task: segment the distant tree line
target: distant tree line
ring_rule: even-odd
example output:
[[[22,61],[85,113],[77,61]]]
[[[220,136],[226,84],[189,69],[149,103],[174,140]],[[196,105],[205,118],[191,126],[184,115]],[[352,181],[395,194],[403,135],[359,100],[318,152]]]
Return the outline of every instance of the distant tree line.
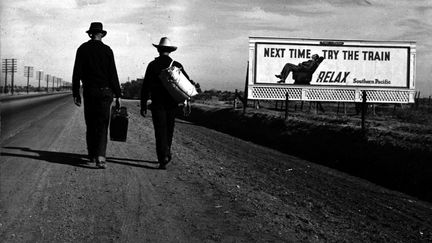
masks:
[[[143,79],[136,79],[138,80],[134,80],[126,82],[127,83],[122,83],[121,86],[123,94],[123,98],[130,99],[140,99],[141,94],[140,94],[143,81]]]
[[[211,100],[215,98],[216,98],[221,101],[231,101],[235,99],[235,92],[231,91],[223,91],[212,89],[211,90],[207,90],[201,93],[194,97],[194,99],[199,100]],[[243,95],[243,92],[240,92],[240,95]]]

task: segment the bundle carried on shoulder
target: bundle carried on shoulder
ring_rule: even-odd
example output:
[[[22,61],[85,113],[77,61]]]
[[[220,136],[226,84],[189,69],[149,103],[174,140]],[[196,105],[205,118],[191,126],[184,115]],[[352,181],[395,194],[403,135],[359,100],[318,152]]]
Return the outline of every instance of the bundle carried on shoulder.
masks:
[[[159,76],[164,86],[172,97],[179,103],[183,102],[198,94],[198,93],[195,87],[182,72],[180,68],[171,65],[175,62],[173,60],[168,68],[162,70]]]

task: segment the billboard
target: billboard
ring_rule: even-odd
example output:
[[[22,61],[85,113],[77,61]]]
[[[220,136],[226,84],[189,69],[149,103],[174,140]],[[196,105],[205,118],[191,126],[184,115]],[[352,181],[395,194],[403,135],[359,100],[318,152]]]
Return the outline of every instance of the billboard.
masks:
[[[283,89],[299,87],[305,90],[325,88],[329,90],[376,90],[381,92],[390,91],[397,91],[404,92],[409,96],[414,91],[415,67],[415,43],[403,41],[369,41],[284,38],[250,37],[249,44],[249,79],[248,84],[250,88],[267,86],[273,89]],[[325,100],[329,100],[328,96]]]

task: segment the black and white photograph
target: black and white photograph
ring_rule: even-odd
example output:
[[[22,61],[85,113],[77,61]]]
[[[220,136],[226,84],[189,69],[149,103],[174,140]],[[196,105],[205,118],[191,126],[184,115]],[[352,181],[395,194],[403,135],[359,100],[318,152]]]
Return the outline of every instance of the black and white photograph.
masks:
[[[320,242],[432,242],[432,0],[426,0],[175,0],[1,0],[0,8],[0,242]]]

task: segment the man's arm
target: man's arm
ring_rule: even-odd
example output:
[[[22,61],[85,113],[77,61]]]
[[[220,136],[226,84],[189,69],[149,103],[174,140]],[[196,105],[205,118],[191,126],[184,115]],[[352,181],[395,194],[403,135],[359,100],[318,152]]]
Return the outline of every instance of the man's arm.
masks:
[[[308,60],[308,61],[303,62],[301,66],[300,65],[301,69],[300,71],[311,71],[313,68],[316,62],[312,60]]]
[[[115,62],[114,55],[111,49],[110,50],[110,57],[111,55],[110,62],[110,69],[109,69],[111,73],[110,74],[111,78],[110,82],[115,96],[117,98],[121,98],[121,90],[120,86],[117,72]]]
[[[72,78],[72,86],[73,98],[74,102],[77,106],[81,106],[80,86],[80,82],[82,79],[83,67],[81,53],[80,48],[78,48],[75,59]]]
[[[72,85],[73,97],[77,97],[80,96],[80,81],[82,78],[83,68],[81,50],[80,52],[80,48],[79,47],[76,53],[75,61],[73,70],[72,81]]]
[[[145,116],[147,112],[147,102],[150,97],[150,92],[151,72],[151,62],[147,67],[146,72],[144,77],[143,82],[141,89],[140,104],[140,112],[142,116]]]
[[[313,73],[317,69],[319,65],[324,59],[324,57],[320,57],[316,60],[309,60],[302,63],[300,72],[309,73]]]

